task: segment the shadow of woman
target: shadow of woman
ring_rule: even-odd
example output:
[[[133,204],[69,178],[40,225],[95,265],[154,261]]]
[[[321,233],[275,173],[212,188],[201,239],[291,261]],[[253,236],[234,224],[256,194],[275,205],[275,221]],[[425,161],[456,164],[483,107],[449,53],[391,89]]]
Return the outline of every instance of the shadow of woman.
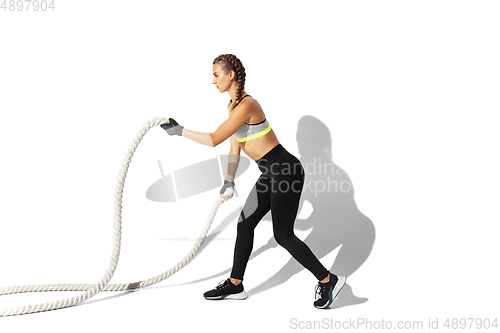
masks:
[[[370,255],[375,239],[375,229],[372,221],[360,212],[354,200],[354,188],[348,174],[332,161],[332,143],[330,131],[326,125],[315,117],[308,115],[301,118],[298,123],[297,138],[300,160],[307,174],[299,208],[300,213],[306,200],[312,205],[313,211],[307,219],[296,219],[295,230],[311,230],[304,241],[319,259],[323,258],[341,246],[334,262],[329,269],[334,274],[347,277],[351,276],[366,260]],[[292,257],[279,271],[267,280],[248,291],[249,295],[254,295],[284,283],[304,268]],[[335,308],[367,302],[368,298],[360,298],[355,296],[350,285],[346,284],[331,307]],[[254,251],[252,258],[267,250],[278,246],[274,238],[270,238],[267,244]]]

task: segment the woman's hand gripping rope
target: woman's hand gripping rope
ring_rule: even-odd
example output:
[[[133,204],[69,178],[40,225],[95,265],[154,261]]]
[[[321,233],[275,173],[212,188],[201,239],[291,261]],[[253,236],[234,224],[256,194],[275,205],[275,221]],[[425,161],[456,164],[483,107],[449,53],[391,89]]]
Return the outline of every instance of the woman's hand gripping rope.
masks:
[[[234,181],[230,181],[225,180],[222,188],[220,191],[220,195],[224,202],[225,202],[234,196],[234,188],[235,184]]]
[[[184,127],[180,125],[172,118],[168,118],[168,122],[161,125],[161,126],[168,134],[172,136],[175,135],[182,136],[182,132],[184,128]]]

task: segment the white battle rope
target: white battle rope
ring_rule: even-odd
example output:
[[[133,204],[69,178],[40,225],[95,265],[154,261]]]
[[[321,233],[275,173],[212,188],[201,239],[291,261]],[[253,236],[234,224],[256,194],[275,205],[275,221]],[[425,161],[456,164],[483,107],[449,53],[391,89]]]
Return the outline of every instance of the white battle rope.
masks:
[[[219,196],[213,205],[207,218],[206,223],[199,237],[187,255],[174,266],[165,272],[148,280],[131,283],[119,284],[108,284],[116,269],[120,254],[121,234],[121,223],[122,198],[125,180],[129,165],[133,155],[140,142],[144,136],[151,128],[168,122],[167,118],[159,117],[148,121],[137,134],[122,164],[122,168],[118,176],[115,190],[113,247],[111,258],[108,269],[100,281],[94,284],[62,284],[40,285],[30,285],[0,288],[0,295],[34,292],[67,291],[85,291],[82,294],[69,298],[48,303],[44,303],[8,308],[0,308],[0,317],[8,316],[19,315],[59,309],[72,306],[83,302],[102,291],[121,291],[132,290],[152,285],[162,281],[178,271],[188,263],[194,256],[203,242],[207,235],[218,208],[224,200]]]

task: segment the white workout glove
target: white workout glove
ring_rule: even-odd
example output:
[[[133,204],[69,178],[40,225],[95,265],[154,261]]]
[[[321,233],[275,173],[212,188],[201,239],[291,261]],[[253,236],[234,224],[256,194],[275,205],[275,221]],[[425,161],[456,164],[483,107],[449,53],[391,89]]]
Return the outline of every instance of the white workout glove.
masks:
[[[224,184],[221,190],[220,191],[220,196],[224,199],[224,203],[225,202],[234,196],[234,188],[235,184],[234,181],[228,182],[230,181],[225,180]]]

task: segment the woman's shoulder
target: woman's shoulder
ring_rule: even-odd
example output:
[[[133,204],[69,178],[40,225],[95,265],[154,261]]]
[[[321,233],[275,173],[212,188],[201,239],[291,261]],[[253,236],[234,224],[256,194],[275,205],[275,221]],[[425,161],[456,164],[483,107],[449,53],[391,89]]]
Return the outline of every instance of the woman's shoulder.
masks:
[[[257,115],[261,115],[264,113],[259,103],[255,98],[250,95],[247,95],[248,97],[243,98],[240,102],[235,108],[236,110],[239,109],[246,114],[247,114],[249,119]]]
[[[253,96],[249,95],[246,95],[249,97],[244,98],[240,103],[240,105],[244,104],[246,108],[250,109],[251,110],[262,110],[262,108],[258,101]]]
[[[248,100],[246,105],[244,107],[246,110],[248,117],[246,121],[246,123],[250,124],[254,124],[262,121],[262,119],[266,119],[266,116],[260,104],[255,98],[251,97],[246,97],[240,104],[240,105],[247,100]]]

